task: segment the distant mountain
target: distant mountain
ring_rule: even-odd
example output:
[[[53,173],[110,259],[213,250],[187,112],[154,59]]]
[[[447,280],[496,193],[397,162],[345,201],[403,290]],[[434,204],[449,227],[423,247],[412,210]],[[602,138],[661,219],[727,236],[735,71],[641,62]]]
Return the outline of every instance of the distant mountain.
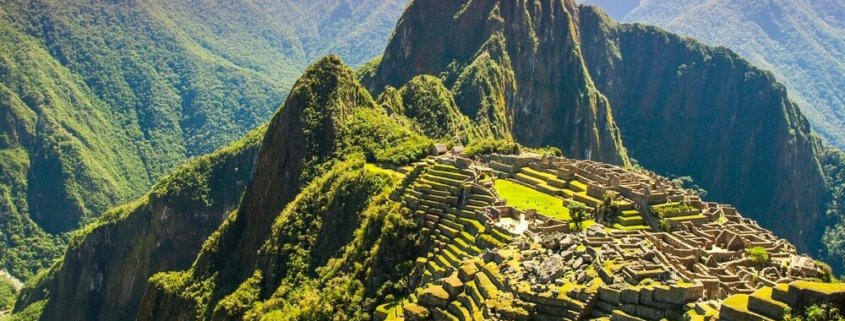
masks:
[[[136,197],[181,162],[224,146],[265,121],[280,103],[295,80],[309,63],[326,52],[337,52],[356,65],[369,60],[381,51],[406,1],[261,1],[193,1],[1,0],[0,5],[0,223],[4,228],[0,263],[14,275],[26,279],[58,254],[59,235],[90,221],[110,207]]]
[[[757,1],[735,0],[585,0],[581,2],[599,5],[617,20],[628,22],[640,22],[656,25],[677,33],[700,39],[708,44],[725,46],[735,51],[756,66],[773,72],[776,78],[787,87],[791,98],[797,101],[817,132],[827,141],[840,149],[845,147],[845,89],[845,0],[771,0]]]

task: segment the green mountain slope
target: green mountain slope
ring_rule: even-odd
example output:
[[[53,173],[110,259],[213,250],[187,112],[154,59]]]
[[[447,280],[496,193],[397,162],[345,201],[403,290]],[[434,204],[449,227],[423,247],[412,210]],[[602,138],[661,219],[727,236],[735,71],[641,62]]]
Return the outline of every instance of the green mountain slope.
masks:
[[[155,275],[142,304],[138,319],[145,320],[194,318],[231,319],[247,313],[254,299],[268,298],[264,305],[255,308],[257,316],[274,310],[277,315],[328,316],[338,312],[331,301],[320,303],[328,310],[311,310],[313,302],[308,299],[320,292],[320,297],[343,302],[344,314],[351,318],[364,318],[375,302],[364,298],[384,297],[391,289],[381,290],[385,281],[405,275],[410,262],[395,264],[413,258],[412,240],[402,240],[413,235],[401,231],[414,225],[397,212],[398,204],[386,198],[388,189],[398,183],[393,175],[365,169],[360,154],[350,152],[348,141],[356,138],[348,130],[355,127],[357,113],[370,113],[364,138],[373,142],[363,147],[383,149],[419,139],[412,133],[394,142],[378,140],[381,124],[396,121],[377,111],[373,115],[374,101],[354,77],[353,72],[335,57],[327,57],[312,66],[298,81],[284,105],[271,122],[256,164],[256,171],[237,212],[207,241],[203,251],[188,271]],[[425,152],[428,143],[419,146]]]
[[[0,1],[1,63],[0,102],[3,175],[0,185],[3,197],[3,216],[9,227],[2,261],[6,269],[24,279],[48,263],[57,253],[58,235],[94,219],[109,207],[136,197],[176,165],[192,157],[207,153],[236,139],[268,118],[306,65],[327,50],[339,52],[358,65],[380,52],[404,4],[400,1],[289,1],[129,1],[107,2],[82,0],[64,1],[44,0],[28,1]]]
[[[39,315],[45,320],[117,320],[134,319],[149,277],[158,272],[189,268],[200,250],[201,244],[237,204],[241,205],[223,226],[206,244],[194,269],[219,270],[222,279],[239,280],[239,275],[252,276],[255,266],[266,266],[254,262],[255,257],[241,254],[259,251],[270,233],[280,229],[276,216],[304,186],[324,175],[344,176],[347,183],[361,182],[356,176],[362,172],[362,161],[405,164],[425,156],[431,141],[402,125],[408,121],[390,118],[381,109],[376,109],[372,97],[355,82],[353,74],[337,57],[327,57],[311,68],[297,83],[288,99],[267,129],[255,130],[240,142],[181,167],[157,185],[150,194],[126,205],[113,209],[104,217],[83,229],[59,262],[42,276],[30,281],[19,300],[16,309]],[[354,193],[352,203],[371,198],[396,182],[391,175],[375,172],[364,181],[366,189]],[[346,225],[333,227],[322,236],[316,252],[327,252],[322,247],[335,248],[333,236],[343,235]],[[305,208],[300,215],[314,214],[328,190],[319,190],[313,202],[300,201]],[[345,184],[320,183],[321,188],[346,194]],[[93,291],[90,283],[71,281],[90,278],[97,278]],[[222,281],[218,291],[232,291]],[[342,165],[334,165],[344,159],[345,155],[354,155]],[[250,212],[243,211],[247,203],[255,203]],[[386,209],[380,206],[376,215],[386,215]],[[275,205],[268,203],[277,197],[285,197]],[[241,200],[241,191],[250,190]],[[246,186],[249,177],[256,179]],[[278,165],[280,159],[290,160]],[[259,196],[255,191],[267,193]],[[326,174],[331,168],[334,174]]]
[[[154,186],[149,193],[131,202],[112,209],[95,222],[77,231],[63,257],[51,268],[28,282],[27,288],[19,297],[17,304],[19,308],[34,306],[43,309],[42,320],[133,320],[140,299],[147,286],[147,279],[156,272],[188,268],[205,240],[237,205],[251,175],[254,163],[266,126],[262,126],[247,135],[243,139],[209,155],[198,158],[179,167]]]
[[[656,25],[680,34],[697,38],[709,44],[724,46],[732,49],[755,65],[771,71],[777,79],[789,88],[790,96],[797,101],[817,132],[828,142],[840,148],[845,147],[845,98],[840,89],[845,87],[845,26],[845,3],[837,0],[800,0],[796,1],[778,0],[763,1],[715,0],[662,1],[656,0],[628,1],[603,1],[589,0],[585,3],[595,3],[615,13],[614,17],[626,22],[640,22]]]
[[[613,104],[616,118],[630,153],[643,167],[662,173],[689,175],[706,190],[713,199],[735,204],[743,213],[790,240],[804,250],[814,253],[821,248],[820,236],[828,219],[823,215],[826,190],[824,177],[819,162],[822,152],[821,145],[795,103],[789,100],[785,88],[774,80],[771,74],[755,68],[735,54],[723,48],[712,48],[653,27],[615,24],[594,7],[581,7],[581,32],[586,60],[598,87]]]

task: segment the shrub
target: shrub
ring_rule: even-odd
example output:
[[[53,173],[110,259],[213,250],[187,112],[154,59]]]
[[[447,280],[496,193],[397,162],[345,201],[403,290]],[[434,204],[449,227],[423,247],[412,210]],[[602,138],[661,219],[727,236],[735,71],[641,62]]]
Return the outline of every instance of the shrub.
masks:
[[[480,139],[472,142],[466,147],[465,152],[469,157],[473,157],[477,155],[497,153],[500,154],[518,154],[521,152],[521,148],[518,143],[507,140],[485,138],[487,139]]]
[[[757,265],[763,265],[769,262],[769,256],[767,251],[765,248],[758,246],[747,249],[746,251],[752,262]]]

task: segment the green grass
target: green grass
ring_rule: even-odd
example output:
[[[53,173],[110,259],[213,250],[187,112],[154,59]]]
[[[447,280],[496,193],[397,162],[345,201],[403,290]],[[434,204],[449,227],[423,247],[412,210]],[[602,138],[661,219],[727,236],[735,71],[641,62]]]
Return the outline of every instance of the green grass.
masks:
[[[555,197],[507,180],[495,180],[495,187],[501,197],[507,200],[507,204],[521,210],[535,209],[540,213],[557,219],[566,220],[570,220],[569,210],[565,208],[562,198]]]

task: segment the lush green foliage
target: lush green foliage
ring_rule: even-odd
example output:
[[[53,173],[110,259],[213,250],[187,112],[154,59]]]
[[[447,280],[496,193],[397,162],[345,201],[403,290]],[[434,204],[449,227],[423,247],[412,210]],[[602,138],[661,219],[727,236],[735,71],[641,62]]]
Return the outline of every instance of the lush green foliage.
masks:
[[[824,304],[815,304],[806,308],[802,315],[793,316],[791,309],[788,309],[784,316],[784,321],[841,321],[845,320],[845,316],[843,316],[838,308],[832,305]]]
[[[35,303],[29,306],[24,310],[11,316],[8,320],[3,321],[39,321],[40,316],[47,302],[46,300],[42,300]]]
[[[520,154],[520,145],[513,141],[501,139],[492,139],[486,138],[472,141],[466,147],[465,152],[468,156],[472,157],[477,155],[497,153],[500,154]]]
[[[845,267],[845,153],[829,147],[821,159],[827,182],[829,192],[827,208],[827,217],[833,223],[827,226],[823,238],[827,260],[836,266],[840,273],[842,273],[842,267]]]
[[[0,275],[0,311],[7,311],[13,308],[17,293],[14,282],[4,275]]]
[[[653,206],[651,208],[652,212],[659,218],[663,218],[671,215],[685,212],[694,211],[695,209],[688,204],[680,202],[676,202],[674,203],[669,203]]]
[[[566,207],[574,224],[575,230],[578,231],[582,230],[582,223],[589,219],[588,215],[589,215],[588,211],[585,205],[581,203],[573,201],[569,201],[571,202],[567,202]]]
[[[749,257],[754,264],[761,266],[769,262],[769,257],[768,253],[766,249],[760,246],[756,246],[748,249],[746,251]]]
[[[347,151],[353,152],[360,151],[364,153],[368,161],[403,165],[420,159],[428,154],[428,147],[432,144],[431,140],[418,134],[402,124],[400,120],[390,118],[382,112],[374,109],[362,108],[355,111],[353,115],[347,121],[344,135],[346,144],[348,144]]]
[[[568,221],[572,219],[568,208],[564,204],[564,200],[560,198],[544,193],[508,180],[499,179],[495,181],[495,188],[499,195],[507,201],[507,204],[521,210],[528,210],[533,209],[544,215],[547,215],[559,219]]]
[[[50,300],[44,311],[46,320],[59,315],[67,319],[79,318],[83,314],[85,319],[118,320],[134,317],[134,310],[146,285],[146,277],[153,272],[186,266],[196,253],[204,239],[215,229],[226,212],[239,202],[240,195],[249,179],[256,154],[267,127],[261,126],[248,134],[242,139],[209,155],[196,158],[179,167],[153,187],[149,193],[133,201],[109,210],[97,220],[72,233],[66,255],[55,262],[52,268],[30,278],[21,293],[16,311],[46,299]],[[93,268],[102,276],[102,289],[124,288],[125,274],[140,272],[135,277],[135,291],[125,292],[122,298],[107,296],[108,290],[93,292],[89,295],[68,300],[62,293],[73,293],[75,289],[88,287],[86,283],[72,282],[92,273]],[[105,268],[92,262],[109,261]]]
[[[409,117],[411,125],[425,135],[433,138],[446,139],[453,139],[457,137],[456,141],[465,142],[478,136],[468,118],[462,114],[457,105],[451,92],[438,77],[427,75],[422,75],[413,78],[398,90],[388,88],[379,98],[379,102],[391,111]]]
[[[321,320],[339,317],[350,320],[369,320],[376,303],[388,296],[403,292],[406,286],[401,277],[410,272],[416,239],[415,224],[408,212],[401,210],[400,204],[389,200],[388,195],[400,178],[380,171],[372,172],[366,170],[362,159],[352,155],[351,159],[337,164],[325,174],[315,179],[276,218],[271,235],[260,252],[269,265],[257,267],[253,276],[242,283],[237,289],[217,302],[208,301],[217,276],[196,280],[190,280],[191,272],[159,274],[150,281],[162,290],[198,304],[201,319],[217,315],[245,315],[245,320]],[[274,294],[268,298],[255,296],[261,288]],[[207,284],[212,287],[192,287],[191,284]],[[261,275],[273,275],[268,279],[262,279]]]
[[[119,2],[38,0],[5,2],[0,12],[0,216],[4,227],[0,264],[17,277],[26,278],[58,256],[62,238],[49,235],[62,233],[92,221],[110,207],[137,197],[159,178],[190,157],[205,154],[236,139],[268,118],[308,62],[329,51],[340,53],[357,66],[379,53],[404,5],[404,1],[337,1],[299,2],[257,1],[251,5],[170,1]],[[324,15],[326,9],[338,10],[336,14]]]

